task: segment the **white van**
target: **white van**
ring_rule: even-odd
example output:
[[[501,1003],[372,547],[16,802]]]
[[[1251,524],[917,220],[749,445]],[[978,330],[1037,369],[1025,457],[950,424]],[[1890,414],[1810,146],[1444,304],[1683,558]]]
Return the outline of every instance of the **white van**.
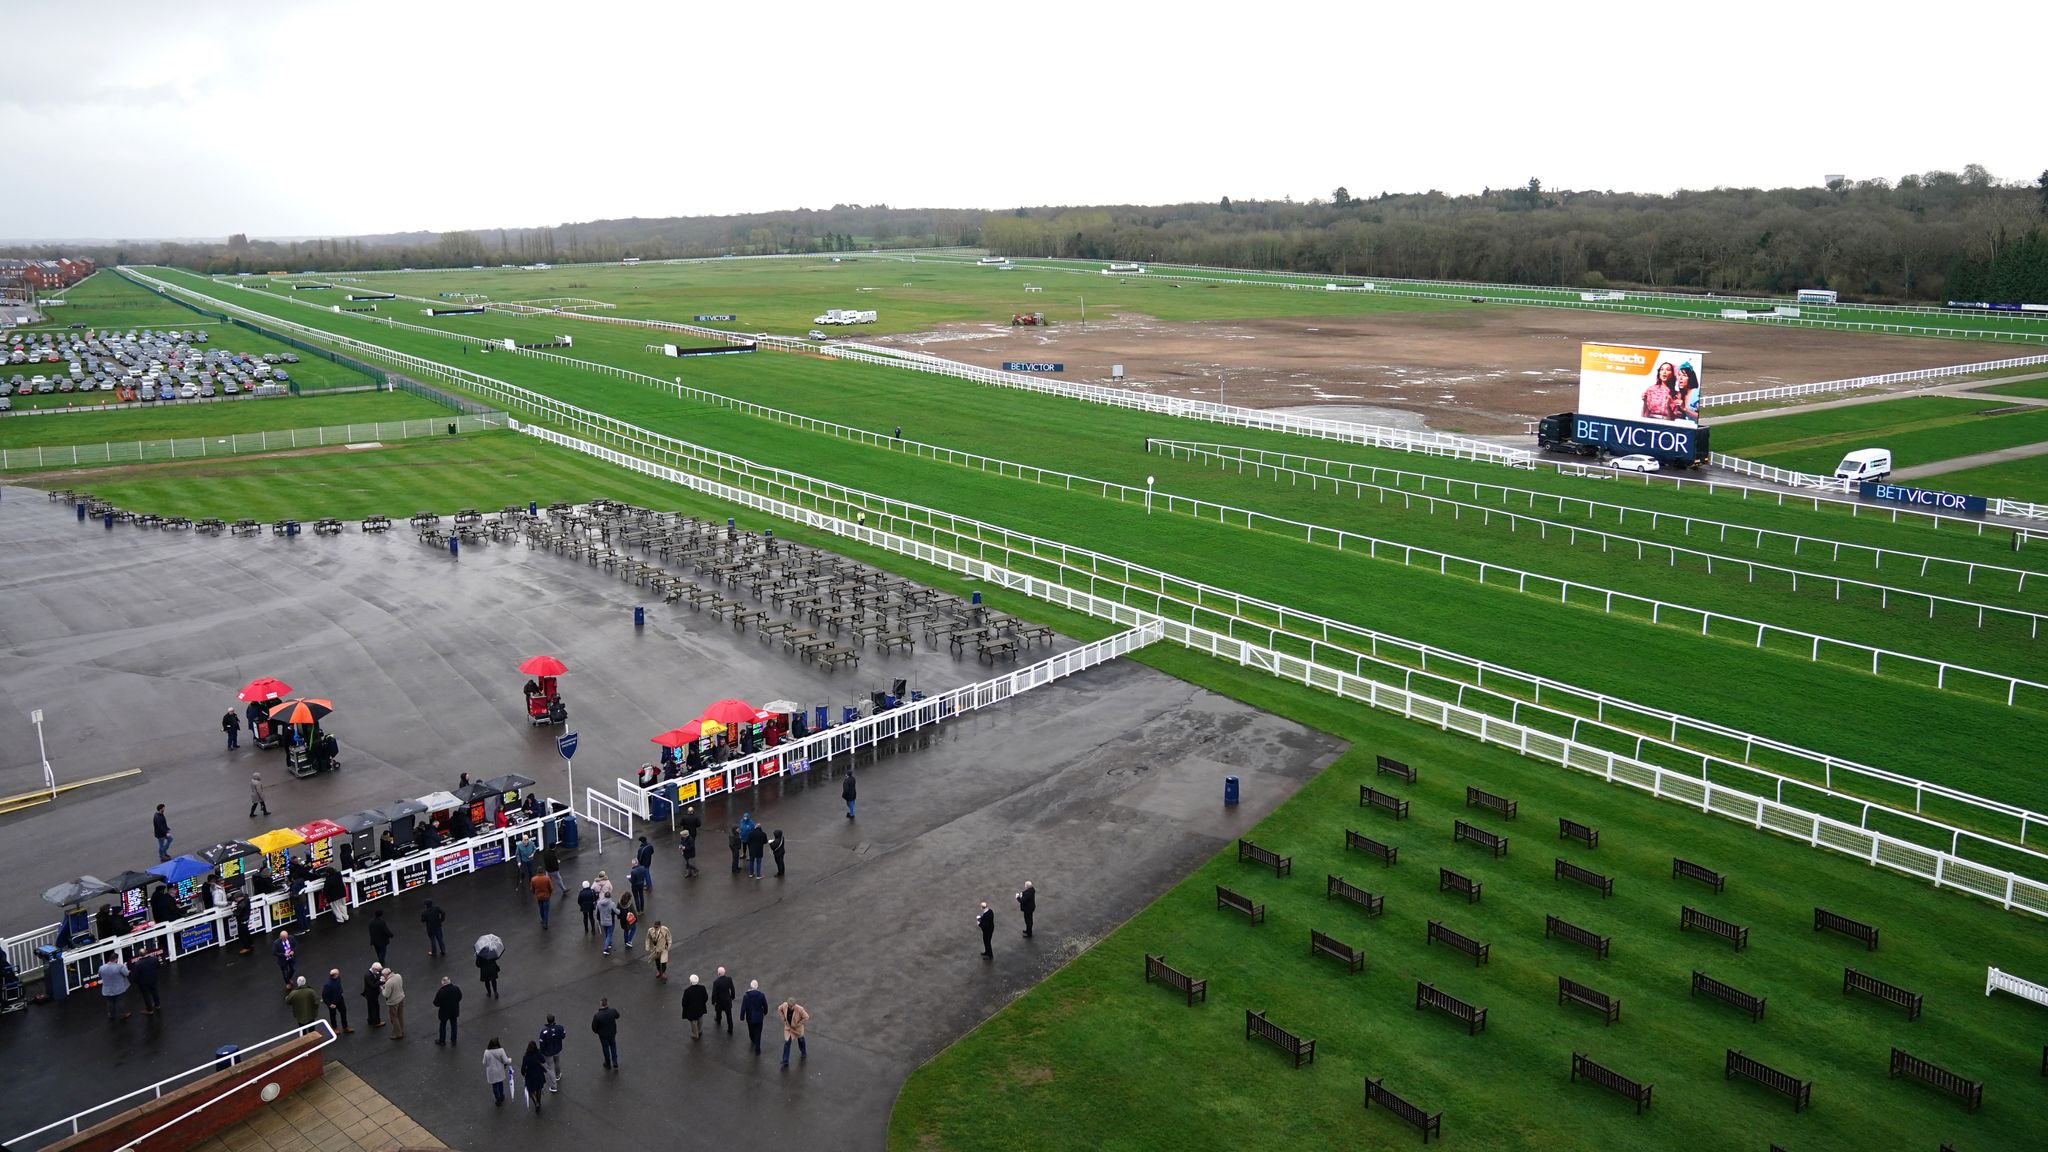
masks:
[[[1876,448],[1858,450],[1848,453],[1835,471],[1834,477],[1852,482],[1881,480],[1888,476],[1892,469],[1892,456],[1889,450]]]

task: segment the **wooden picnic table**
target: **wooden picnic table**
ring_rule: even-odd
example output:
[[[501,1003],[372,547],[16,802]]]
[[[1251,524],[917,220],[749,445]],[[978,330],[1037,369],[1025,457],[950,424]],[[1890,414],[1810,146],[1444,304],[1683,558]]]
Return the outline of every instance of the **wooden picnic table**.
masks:
[[[982,643],[995,640],[995,631],[985,626],[953,627],[949,640],[951,646],[956,649],[963,649],[968,642]]]
[[[801,645],[816,640],[817,634],[815,629],[792,627],[785,632],[783,637],[785,646],[789,651],[796,652]]]
[[[1008,637],[985,637],[977,641],[978,658],[986,657],[992,664],[999,656],[1007,655],[1014,659],[1018,648],[1018,640]]]
[[[790,631],[797,627],[794,623],[786,621],[778,621],[762,625],[759,630],[763,636],[774,637]]]
[[[1054,631],[1049,625],[1023,625],[1016,630],[1016,634],[1021,641],[1032,642],[1042,640],[1048,644],[1052,643],[1054,636]]]
[[[768,619],[767,614],[756,608],[748,608],[733,614],[732,623],[737,627],[744,626],[749,623],[763,621]]]
[[[836,608],[825,612],[825,621],[836,631],[843,625],[861,620],[864,614],[859,608]]]
[[[715,597],[710,605],[710,609],[715,616],[723,617],[725,613],[741,608],[743,602],[722,597]]]
[[[261,530],[261,525],[253,519],[244,519],[235,521],[230,529],[231,535],[240,536],[259,534]]]
[[[799,641],[797,645],[799,651],[802,656],[809,658],[823,651],[837,647],[830,639],[814,637],[810,639]]]
[[[326,535],[339,534],[343,529],[343,523],[338,518],[322,518],[314,523],[314,530],[317,534]]]
[[[876,645],[886,651],[897,647],[914,648],[915,640],[910,633],[901,631],[875,637]]]
[[[835,668],[842,663],[850,663],[857,667],[859,660],[858,652],[835,646],[828,646],[814,654],[819,662],[829,668]]]

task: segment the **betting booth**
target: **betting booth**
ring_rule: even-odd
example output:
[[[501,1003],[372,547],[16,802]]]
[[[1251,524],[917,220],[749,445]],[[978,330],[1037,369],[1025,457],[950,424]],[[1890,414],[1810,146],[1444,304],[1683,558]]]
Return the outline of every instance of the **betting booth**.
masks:
[[[325,819],[318,819],[292,829],[302,837],[308,849],[308,859],[310,866],[316,870],[338,864],[337,850],[347,831],[341,824]]]
[[[490,803],[491,822],[495,823],[497,812],[506,812],[508,824],[516,824],[529,819],[523,808],[527,792],[536,783],[533,779],[514,774],[507,774],[484,782],[482,786],[495,794],[496,799]]]
[[[292,861],[291,849],[304,842],[303,838],[295,829],[281,828],[251,838],[250,842],[263,854],[249,864],[252,887],[256,893],[274,892],[290,892],[294,899],[273,907],[270,917],[272,927],[296,919],[303,910],[298,892],[294,891],[290,873]]]
[[[417,818],[418,822],[426,824],[434,830],[438,841],[445,841],[451,837],[456,813],[460,810],[467,820],[468,802],[443,789],[418,798],[416,802],[424,808]]]
[[[417,800],[401,800],[374,809],[374,815],[387,825],[393,836],[401,855],[409,854],[414,851],[414,830],[421,817],[428,812],[427,805]],[[378,838],[381,846],[381,833]]]
[[[245,841],[231,840],[218,843],[193,854],[210,865],[231,891],[246,886],[246,871],[253,859],[260,867],[261,850]]]
[[[187,854],[151,867],[147,871],[159,877],[170,890],[181,914],[203,907],[202,896],[206,878],[212,871],[212,865],[198,856]]]
[[[340,867],[346,870],[377,860],[379,855],[378,844],[381,834],[386,828],[386,822],[373,810],[365,810],[342,817],[335,822],[344,830],[336,839],[335,853]]]
[[[82,876],[46,890],[42,896],[43,900],[62,908],[58,939],[60,946],[70,947],[90,943],[94,938],[91,914],[87,906],[91,898],[112,892],[111,886],[104,881],[92,876]]]
[[[462,812],[468,820],[470,832],[489,827],[497,809],[497,804],[502,795],[483,782],[473,782],[455,790],[454,794],[462,804]],[[459,828],[459,822],[451,820],[451,826]]]
[[[566,723],[566,706],[560,695],[557,678],[567,671],[566,666],[556,658],[544,655],[532,657],[521,663],[518,670],[530,677],[524,691],[529,725],[544,726]]]
[[[127,927],[112,929],[105,921],[103,908],[103,922],[99,934],[103,937],[125,933],[129,928],[147,922],[150,917],[148,887],[160,882],[160,878],[151,872],[123,871],[108,882],[116,897],[113,907],[116,915]]]

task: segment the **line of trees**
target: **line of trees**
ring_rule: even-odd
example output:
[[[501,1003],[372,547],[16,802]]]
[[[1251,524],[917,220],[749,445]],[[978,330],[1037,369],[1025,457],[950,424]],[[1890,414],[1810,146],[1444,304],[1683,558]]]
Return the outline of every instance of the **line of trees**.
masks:
[[[1546,189],[1540,180],[1461,197],[1435,191],[1357,196],[1340,186],[1327,199],[1011,209],[999,212],[850,205],[723,217],[605,220],[543,228],[399,234],[278,242],[237,235],[217,243],[146,243],[50,250],[35,246],[0,253],[20,256],[87,255],[108,263],[160,262],[211,273],[442,267],[848,251],[876,248],[974,246],[1011,256],[1184,263],[1348,275],[1445,279],[1597,288],[1631,286],[1680,291],[1788,293],[1800,287],[1833,288],[1852,298],[1874,301],[1978,300],[2048,304],[2048,171],[2032,182],[2001,180],[1976,164],[1964,168],[1803,188],[1686,190],[1672,195]]]

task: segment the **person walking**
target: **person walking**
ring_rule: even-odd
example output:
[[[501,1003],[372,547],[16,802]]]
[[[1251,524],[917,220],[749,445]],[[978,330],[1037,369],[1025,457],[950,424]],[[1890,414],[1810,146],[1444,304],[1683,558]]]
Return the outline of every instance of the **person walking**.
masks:
[[[406,999],[402,977],[396,970],[387,968],[383,973],[380,993],[392,1026],[392,1040],[401,1042],[405,1037],[404,1003]]]
[[[990,906],[986,901],[980,903],[980,909],[976,919],[983,942],[983,957],[992,958],[992,940],[994,928],[994,916]]]
[[[657,981],[666,983],[667,972],[673,940],[673,933],[658,919],[649,932],[646,941],[649,960],[656,967]]]
[[[729,847],[731,855],[731,872],[736,873],[742,872],[741,856],[744,846],[742,833],[737,824],[730,829],[729,838]]]
[[[578,902],[582,915],[586,935],[593,935],[596,931],[596,919],[595,910],[599,898],[591,882],[584,881],[578,895]]]
[[[776,829],[768,842],[767,846],[774,859],[777,870],[776,874],[778,878],[784,877],[785,871],[785,857],[786,843],[784,835],[781,829]]]
[[[566,1029],[558,1023],[554,1015],[550,1014],[538,1037],[539,1052],[545,1061],[546,1079],[546,1090],[557,1093],[561,1076],[560,1059],[566,1039]]]
[[[487,998],[498,999],[497,985],[500,974],[499,960],[495,954],[486,951],[478,953],[475,957],[475,962]]]
[[[639,907],[630,893],[619,899],[619,920],[622,925],[625,949],[630,950],[634,947],[634,939],[640,918]]]
[[[373,1030],[383,1027],[381,990],[383,982],[383,965],[379,962],[374,962],[364,975],[359,994],[365,1003],[365,1010],[368,1026]]]
[[[542,850],[540,857],[540,868],[546,875],[557,898],[564,898],[569,894],[560,872],[560,855],[552,845]]]
[[[240,716],[232,709],[228,709],[222,718],[221,725],[226,737],[226,750],[236,750],[238,746],[238,740],[241,727]]]
[[[695,864],[696,852],[696,839],[694,830],[684,826],[679,833],[679,847],[682,853],[687,878],[694,878],[699,873]]]
[[[160,863],[170,860],[169,849],[173,839],[167,820],[166,805],[160,803],[156,806],[152,820],[153,834],[156,840]]]
[[[384,918],[382,909],[373,911],[372,919],[367,924],[368,935],[379,965],[388,964],[387,951],[394,938],[395,934],[389,924]]]
[[[592,882],[593,887],[596,891],[599,898],[614,896],[614,884],[609,880],[607,871],[599,870]]]
[[[459,1026],[460,1004],[463,994],[460,988],[454,985],[451,977],[443,976],[432,1001],[437,1010],[438,1024],[437,1047],[453,1041],[459,1043]]]
[[[784,1038],[781,1061],[781,1066],[786,1069],[789,1065],[791,1042],[795,1043],[802,1059],[807,1059],[806,1028],[810,1015],[802,1005],[792,998],[784,1000],[777,1010],[783,1024]]]
[[[535,872],[534,862],[538,852],[535,838],[529,836],[520,838],[514,845],[513,853],[518,866],[516,883],[522,887],[530,882]]]
[[[107,1015],[110,1022],[129,1019],[133,1012],[120,1012],[122,998],[128,990],[130,982],[130,968],[115,954],[100,966],[97,973],[102,996],[107,1008]]]
[[[617,1010],[609,1006],[608,999],[601,999],[598,1008],[592,1019],[591,1028],[599,1040],[605,1069],[616,1070],[619,1065],[617,1042],[617,1025],[621,1015]]]
[[[129,974],[134,987],[141,997],[143,1015],[154,1015],[160,1008],[158,985],[163,959],[163,951],[153,947],[142,952],[129,962]]]
[[[596,902],[596,919],[602,935],[602,954],[607,956],[611,955],[615,927],[619,914],[618,905],[608,896],[600,896]]]
[[[251,775],[249,788],[251,800],[249,811],[249,818],[253,819],[257,816],[259,807],[266,818],[270,813],[265,796],[265,786],[262,781],[260,772],[255,772]]]
[[[429,957],[446,957],[447,951],[444,937],[445,913],[430,899],[425,901],[420,920],[425,926],[429,944]]]
[[[542,1112],[542,1094],[547,1082],[546,1063],[536,1042],[530,1040],[522,1057],[520,1067],[520,1077],[524,1092],[525,1105],[531,1108],[537,1117]]]
[[[297,977],[285,993],[285,1001],[296,1023],[302,1027],[314,1023],[320,1012],[321,1002],[319,994],[309,986],[305,977]]]
[[[635,908],[645,908],[646,894],[651,884],[651,870],[646,864],[636,863],[629,871],[629,889]]]
[[[482,1058],[483,1069],[494,1098],[494,1105],[501,1107],[505,1101],[506,1091],[513,1067],[512,1058],[502,1047],[498,1038],[493,1037],[488,1042]]]
[[[750,828],[746,838],[749,876],[757,881],[762,878],[763,859],[769,840],[769,835],[763,826],[756,824]]]
[[[335,968],[330,970],[327,980],[321,990],[321,997],[330,1025],[336,1025],[343,1034],[353,1034],[353,1028],[349,1026],[345,989],[341,979],[341,969]]]
[[[722,1018],[725,1024],[725,1029],[730,1036],[733,1031],[733,1004],[736,997],[735,985],[724,966],[719,966],[712,984],[710,997],[714,1013],[714,1031]]]
[[[655,854],[655,850],[646,836],[642,834],[639,838],[638,846],[636,850],[636,864],[651,869]]]
[[[289,990],[296,975],[296,947],[288,929],[280,929],[277,938],[272,947],[273,955],[285,984]]]
[[[1022,890],[1015,895],[1024,923],[1022,935],[1027,938],[1033,936],[1033,918],[1035,910],[1036,893],[1032,882],[1028,880],[1023,884]]]
[[[531,878],[527,886],[536,904],[541,926],[545,931],[549,926],[549,915],[554,896],[553,883],[546,872],[536,872]]]
[[[758,981],[750,981],[748,992],[742,997],[739,1014],[747,1026],[753,1051],[757,1056],[761,1050],[761,1035],[768,1009],[765,995],[759,991]]]
[[[689,1023],[693,1040],[702,1040],[702,1020],[706,1012],[709,1000],[708,990],[700,983],[700,978],[695,974],[691,974],[681,1002],[682,1017]]]
[[[857,787],[853,770],[849,768],[843,780],[841,793],[846,805],[846,817],[850,820],[855,818],[855,806]]]

